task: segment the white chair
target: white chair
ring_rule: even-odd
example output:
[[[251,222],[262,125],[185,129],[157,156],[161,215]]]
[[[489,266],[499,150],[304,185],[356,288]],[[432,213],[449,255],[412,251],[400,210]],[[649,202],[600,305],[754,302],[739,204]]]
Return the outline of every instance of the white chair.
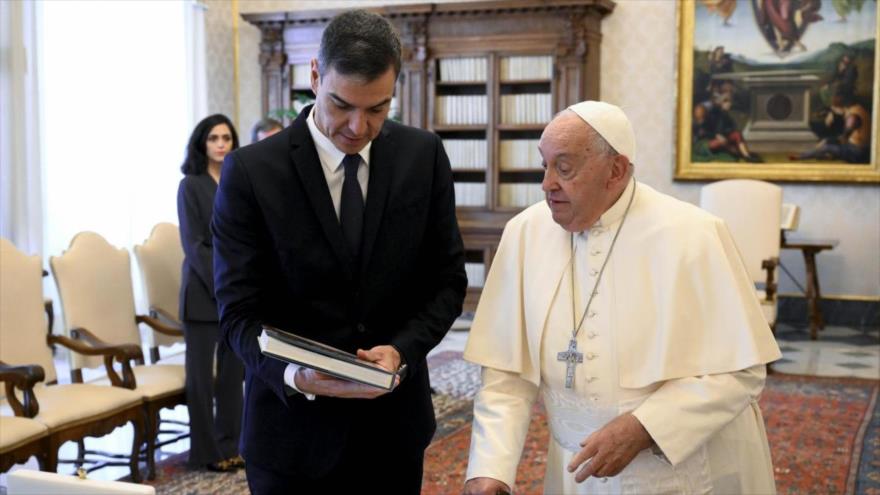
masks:
[[[64,475],[21,469],[9,474],[7,478],[8,486],[7,495],[130,495],[155,495],[155,488],[151,486],[124,482],[82,479],[74,475]]]
[[[780,235],[780,223],[782,204],[782,188],[764,181],[742,179],[720,181],[706,185],[701,190],[700,204],[703,209],[723,219],[726,223],[743,259],[746,268],[756,287],[756,293],[769,326],[775,331],[777,308],[775,270],[779,260],[781,242]],[[762,290],[757,285],[764,285]]]
[[[50,258],[50,264],[58,289],[66,327],[72,337],[97,345],[141,345],[138,323],[145,323],[163,333],[174,333],[174,330],[151,317],[136,314],[131,280],[129,252],[125,249],[117,249],[95,232],[81,232],[73,238],[68,249],[60,256]],[[121,385],[133,390],[143,398],[146,417],[148,479],[155,478],[155,465],[153,449],[159,430],[159,411],[164,408],[172,408],[185,403],[185,373],[183,365],[155,364],[144,367],[141,354],[140,363],[128,369],[123,368],[123,377],[111,372],[103,378],[90,382],[101,385]],[[82,368],[95,367],[96,363],[91,357],[71,362],[73,381],[82,381]]]
[[[38,414],[39,408],[33,390],[36,383],[43,380],[44,376],[43,370],[37,366],[15,367],[0,365],[0,382],[9,387],[9,395],[15,394],[14,389],[18,388],[23,396],[22,413],[26,416],[0,416],[0,472],[5,472],[14,464],[26,462],[31,456],[36,456],[40,467],[45,466],[45,453],[48,449],[47,438],[50,430],[44,424],[29,417]]]
[[[0,472],[5,472],[14,464],[26,462],[31,456],[37,456],[39,465],[44,466],[44,452],[47,448],[45,440],[48,435],[48,428],[38,421],[26,417],[0,416]]]
[[[134,249],[148,302],[150,315],[176,330],[173,335],[152,329],[152,345],[150,351],[151,362],[155,363],[160,361],[159,346],[168,346],[183,341],[182,326],[178,318],[179,297],[182,267],[184,256],[178,227],[170,223],[159,223],[152,230],[149,237],[143,244],[135,245]],[[182,357],[181,352],[174,357]]]
[[[79,354],[101,357],[105,368],[112,369],[113,360],[123,362],[140,352],[139,348],[131,346],[90,345],[61,336],[47,335],[42,290],[42,271],[40,257],[27,256],[5,239],[0,239],[0,363],[11,366],[35,368],[28,380],[33,386],[31,390],[26,383],[16,385],[6,379],[5,398],[0,404],[0,416],[28,417],[42,424],[48,431],[42,468],[53,472],[57,467],[59,446],[68,441],[78,441],[87,436],[102,436],[130,422],[134,427],[134,439],[130,456],[126,462],[100,462],[97,467],[108,465],[129,465],[133,481],[139,481],[138,458],[145,428],[141,395],[125,388],[80,384],[57,384],[57,374],[49,344],[59,344]]]

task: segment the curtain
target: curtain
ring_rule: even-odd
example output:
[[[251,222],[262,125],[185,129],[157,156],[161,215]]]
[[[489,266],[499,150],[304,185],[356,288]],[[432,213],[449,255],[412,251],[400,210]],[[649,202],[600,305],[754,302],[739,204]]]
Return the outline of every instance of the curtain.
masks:
[[[0,1],[0,99],[0,236],[7,238],[21,250],[29,254],[42,254],[43,248],[42,196],[39,115],[37,47],[36,24],[38,2],[17,1]]]
[[[184,15],[187,59],[186,60],[188,73],[187,98],[189,105],[191,127],[195,127],[196,123],[207,115],[207,80],[205,34],[205,12],[207,8],[205,4],[195,0],[187,0],[184,4]]]
[[[190,1],[127,0],[122,2],[74,0],[40,3],[37,22],[40,44],[41,155],[43,166],[43,250],[46,257],[61,255],[77,232],[94,231],[116,247],[130,250],[135,304],[141,314],[148,310],[139,273],[132,247],[143,242],[158,222],[177,222],[176,195],[188,138],[193,126],[193,114],[203,96],[204,77],[197,76],[193,66],[198,63],[199,33],[205,30],[197,3]],[[53,288],[45,292],[56,301],[56,309],[61,306]],[[148,343],[152,334],[143,336]]]

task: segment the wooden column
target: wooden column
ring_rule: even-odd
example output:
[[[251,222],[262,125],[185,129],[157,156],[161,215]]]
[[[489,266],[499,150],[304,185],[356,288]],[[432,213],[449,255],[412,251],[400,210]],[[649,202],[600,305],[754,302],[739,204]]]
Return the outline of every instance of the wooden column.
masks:
[[[600,48],[602,36],[601,33],[601,25],[602,15],[595,11],[588,11],[582,20],[584,31],[584,52],[582,56],[584,74],[582,91],[584,95],[580,101],[589,99],[597,101],[600,97],[600,92],[601,52]]]
[[[398,96],[401,108],[401,119],[404,124],[416,127],[423,128],[427,127],[426,114],[425,90],[427,83],[427,15],[420,15],[403,19],[401,27],[402,53],[402,65],[398,83],[399,92]]]
[[[283,36],[284,28],[283,23],[268,23],[261,26],[261,37],[259,61],[261,68],[261,109],[263,117],[271,111],[289,108],[290,103],[289,84],[289,71],[287,65],[287,57],[285,53]]]
[[[603,14],[593,11],[570,13],[566,21],[565,32],[557,46],[555,55],[557,60],[556,77],[558,87],[555,110],[560,111],[575,103],[589,99],[599,99],[599,75],[600,69],[601,19]]]

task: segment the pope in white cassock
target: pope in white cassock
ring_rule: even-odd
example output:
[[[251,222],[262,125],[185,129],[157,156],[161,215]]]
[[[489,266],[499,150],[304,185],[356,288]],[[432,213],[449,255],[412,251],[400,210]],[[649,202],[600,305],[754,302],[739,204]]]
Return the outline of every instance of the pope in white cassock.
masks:
[[[539,145],[545,171],[542,185],[547,200],[525,210],[507,224],[479,303],[463,357],[482,366],[482,387],[475,400],[473,429],[465,494],[511,492],[529,423],[531,407],[540,394],[547,412],[551,435],[544,482],[545,493],[775,493],[774,477],[763,420],[757,402],[766,378],[766,365],[781,355],[763,316],[753,286],[724,222],[692,205],[658,192],[633,177],[635,139],[629,120],[617,106],[588,100],[559,113],[543,132]]]

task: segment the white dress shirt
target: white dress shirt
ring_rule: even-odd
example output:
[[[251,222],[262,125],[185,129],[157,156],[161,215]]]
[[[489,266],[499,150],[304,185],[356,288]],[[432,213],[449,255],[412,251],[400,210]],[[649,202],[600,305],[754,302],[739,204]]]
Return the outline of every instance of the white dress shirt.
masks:
[[[330,193],[337,219],[339,218],[342,189],[345,174],[342,162],[346,154],[336,148],[332,141],[320,131],[315,122],[314,117],[317,107],[313,107],[306,120],[310,134],[314,142]],[[361,164],[358,169],[357,176],[366,204],[369,174],[369,159],[372,142],[368,142],[366,146],[359,152],[361,159]],[[283,379],[285,384],[298,392],[302,392],[295,385],[295,375],[301,366],[290,363],[285,369]],[[314,399],[314,394],[304,394],[309,401]]]

